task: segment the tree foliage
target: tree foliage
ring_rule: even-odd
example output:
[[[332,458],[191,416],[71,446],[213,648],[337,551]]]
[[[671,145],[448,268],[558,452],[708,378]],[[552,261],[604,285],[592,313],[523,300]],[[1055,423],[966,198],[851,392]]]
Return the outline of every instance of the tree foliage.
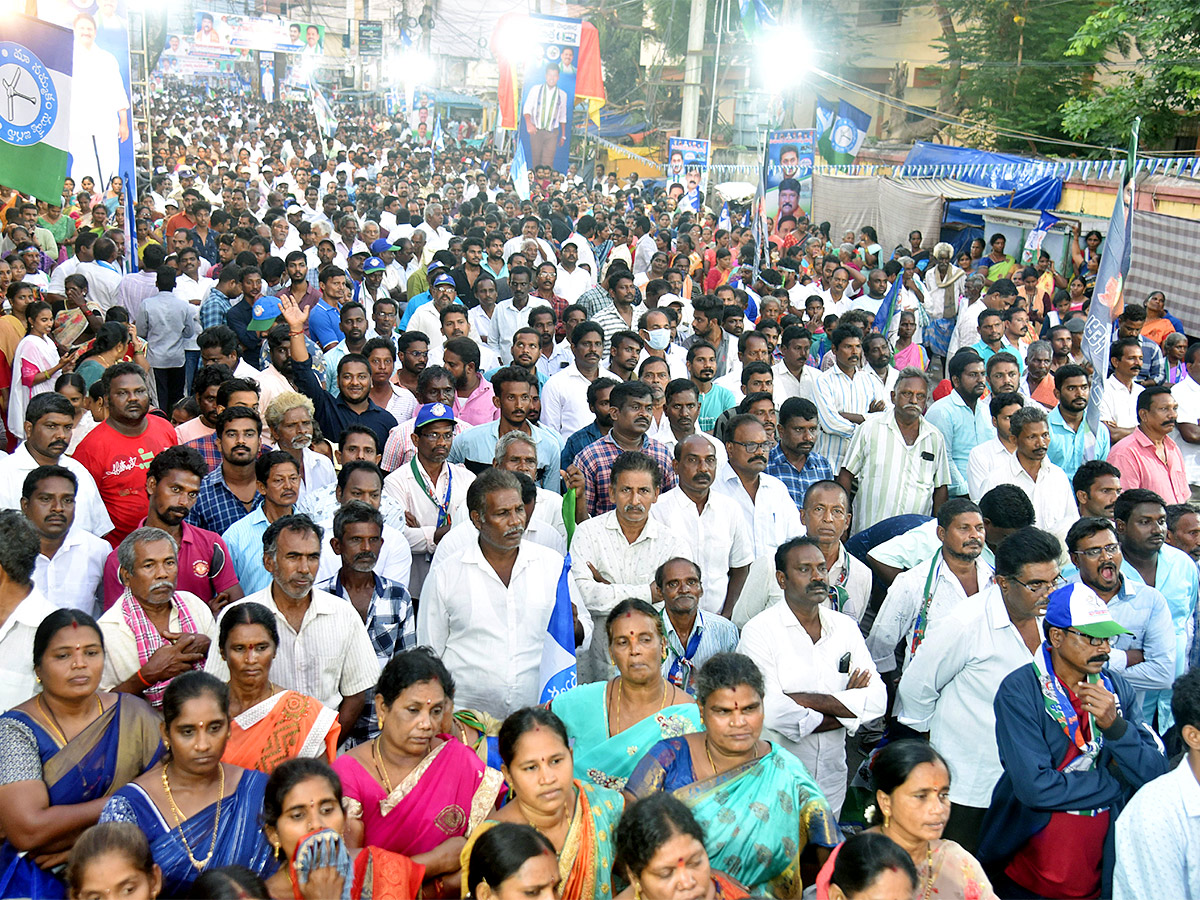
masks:
[[[1120,146],[1126,141],[1133,116],[1142,115],[1141,135],[1145,146],[1169,145],[1178,131],[1178,115],[1200,112],[1200,67],[1193,62],[1200,56],[1200,5],[1194,0],[1111,0],[1083,20],[1066,51],[1069,59],[1085,58],[1110,51],[1135,58],[1138,65],[1114,67],[1088,93],[1069,98],[1063,106],[1064,128],[1075,137],[1097,143]]]
[[[966,118],[1003,128],[1053,138],[1067,138],[1060,109],[1064,99],[1076,94],[1103,55],[1103,47],[1081,48],[1077,56],[1066,58],[1065,54],[1088,17],[1101,7],[1098,0],[945,0],[937,5],[954,17],[953,43],[944,36],[939,41],[951,78],[958,63],[962,63],[956,88],[957,106]],[[976,129],[958,135],[965,142],[1000,150],[1044,151],[1035,140],[1007,137]]]

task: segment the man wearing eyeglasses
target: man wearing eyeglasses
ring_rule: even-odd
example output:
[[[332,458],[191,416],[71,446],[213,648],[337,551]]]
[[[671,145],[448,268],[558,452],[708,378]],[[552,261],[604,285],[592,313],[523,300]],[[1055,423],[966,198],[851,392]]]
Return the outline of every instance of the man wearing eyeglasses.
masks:
[[[802,535],[804,530],[797,507],[783,482],[765,472],[769,455],[774,446],[760,420],[747,412],[734,417],[729,424],[729,438],[725,444],[728,461],[718,469],[711,489],[735,500],[750,530],[755,558],[771,554],[788,539]]]
[[[899,682],[900,723],[927,735],[956,775],[950,787],[951,812],[942,838],[956,841],[973,854],[979,846],[979,829],[1002,771],[995,735],[995,714],[993,703],[999,683],[1011,672],[1029,666],[1042,641],[1040,622],[1052,590],[1062,583],[1058,562],[1062,544],[1052,534],[1030,526],[1010,534],[995,551],[995,581],[970,602],[958,605],[918,647]]]
[[[1138,710],[1146,721],[1153,723],[1156,701],[1161,691],[1169,691],[1176,674],[1176,654],[1174,629],[1168,604],[1162,593],[1153,587],[1125,578],[1121,570],[1124,560],[1113,523],[1107,518],[1082,518],[1069,529],[1066,540],[1069,556],[1076,570],[1076,579],[1096,593],[1106,604],[1110,613],[1130,630],[1129,634],[1118,635],[1112,639],[1107,670],[1121,673],[1136,694]],[[1068,569],[1063,575],[1072,576]]]
[[[1032,665],[1022,665],[1002,680],[995,699],[995,735],[1003,770],[980,831],[980,861],[989,867],[997,896],[1076,897],[1112,896],[1113,846],[1108,835],[1127,798],[1142,785],[1164,774],[1169,768],[1160,742],[1138,713],[1135,691],[1124,676],[1109,669],[1112,642],[1130,633],[1115,620],[1105,602],[1086,586],[1072,583],[1050,594],[1043,619],[1044,643],[1034,649]]]

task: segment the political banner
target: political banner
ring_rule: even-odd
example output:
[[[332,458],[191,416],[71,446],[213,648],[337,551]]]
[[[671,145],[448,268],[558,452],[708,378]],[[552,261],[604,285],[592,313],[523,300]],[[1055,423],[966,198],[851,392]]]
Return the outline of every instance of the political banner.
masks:
[[[325,26],[314,23],[289,21],[281,19],[221,13],[205,10],[199,10],[194,13],[194,34],[190,42],[191,52],[202,54],[227,52],[231,49],[240,51],[257,50],[318,56],[324,55]]]
[[[763,169],[766,215],[777,222],[780,215],[810,214],[812,206],[812,173],[817,132],[813,129],[768,131],[764,156]]]
[[[668,141],[668,157],[667,178],[668,186],[677,183],[684,187],[684,193],[677,203],[679,208],[698,212],[702,209],[707,190],[710,145],[708,140],[671,137]]]
[[[363,20],[358,22],[358,49],[361,57],[383,57],[383,20]]]
[[[77,189],[85,189],[84,178],[91,179],[95,193],[103,194],[118,178],[124,191],[127,246],[131,246],[128,227],[133,221],[134,152],[131,110],[129,35],[126,0],[38,0],[38,18],[74,32],[68,151],[70,155],[67,175],[74,180]]]
[[[6,18],[5,40],[0,41],[0,78],[6,103],[0,103],[0,166],[6,185],[57,206],[61,204],[68,163],[68,127],[72,105],[73,34],[69,29],[52,25],[24,15],[15,14]]]
[[[546,167],[565,174],[569,162],[571,122],[575,101],[575,89],[582,20],[575,18],[529,15],[528,26],[532,31],[531,41],[535,48],[525,68],[518,126],[518,139],[524,148],[528,166],[536,175],[539,169]]]
[[[262,96],[267,103],[273,103],[275,99],[276,88],[275,69],[275,53],[260,53],[260,80]]]
[[[870,127],[871,115],[844,100],[839,100],[837,112],[827,128],[818,136],[818,147],[825,161],[831,165],[845,165],[853,162],[861,146]]]

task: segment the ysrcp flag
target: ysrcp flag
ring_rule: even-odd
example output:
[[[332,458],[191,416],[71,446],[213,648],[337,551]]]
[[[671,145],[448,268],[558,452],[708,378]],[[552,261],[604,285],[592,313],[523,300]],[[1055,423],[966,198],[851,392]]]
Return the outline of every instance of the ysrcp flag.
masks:
[[[833,103],[818,95],[817,98],[815,116],[816,130],[818,135],[823,135],[831,129],[835,116],[835,108]]]
[[[725,202],[719,217],[717,225],[718,229],[730,230],[732,225],[728,202]]]
[[[0,44],[0,167],[5,185],[51,203],[61,204],[68,163],[68,147],[74,44],[74,36],[71,30],[18,14],[4,16],[3,39]]]
[[[818,145],[826,162],[832,165],[847,164],[853,162],[865,138],[871,122],[871,115],[840,99],[837,114],[826,132],[821,135]]]
[[[561,693],[576,686],[578,682],[575,649],[574,615],[571,596],[572,584],[570,548],[576,526],[575,517],[576,490],[569,489],[563,499],[564,524],[567,532],[567,551],[557,585],[554,606],[548,623],[539,670],[539,705],[548,703]]]
[[[1031,266],[1035,264],[1046,235],[1050,229],[1059,221],[1057,217],[1045,211],[1042,211],[1036,228],[1031,231],[1027,237],[1023,248],[1022,263],[1026,266]]]
[[[514,189],[520,199],[526,201],[530,199],[530,192],[529,169],[524,150],[524,146],[520,141],[516,141],[510,171],[510,176],[513,182]]]

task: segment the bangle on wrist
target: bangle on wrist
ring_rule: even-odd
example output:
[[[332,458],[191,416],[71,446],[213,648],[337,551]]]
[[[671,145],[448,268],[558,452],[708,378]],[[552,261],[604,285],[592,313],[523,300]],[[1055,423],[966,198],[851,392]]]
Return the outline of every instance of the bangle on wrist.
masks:
[[[146,680],[142,673],[142,670],[139,668],[136,672],[138,679],[146,688],[150,688],[152,684]]]

